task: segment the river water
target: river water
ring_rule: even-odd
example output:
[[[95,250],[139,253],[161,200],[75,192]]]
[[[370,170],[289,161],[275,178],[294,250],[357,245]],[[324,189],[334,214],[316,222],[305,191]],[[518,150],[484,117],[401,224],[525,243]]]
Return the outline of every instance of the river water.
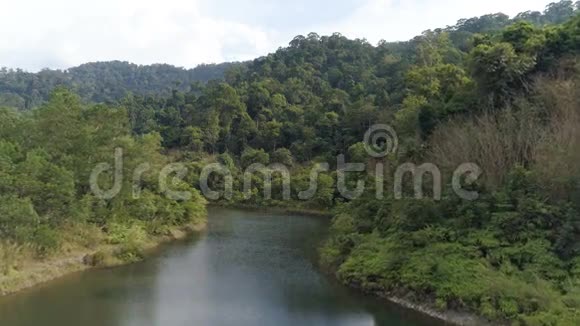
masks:
[[[316,270],[316,248],[327,232],[329,221],[323,218],[274,214],[251,211],[211,208],[209,214],[208,232],[191,240],[169,245],[161,249],[159,254],[141,263],[116,268],[96,270],[75,274],[39,287],[0,299],[0,326],[180,326],[263,325],[284,326],[321,325],[371,325],[408,326],[437,325],[434,321],[416,313],[374,298],[367,297],[340,285]]]

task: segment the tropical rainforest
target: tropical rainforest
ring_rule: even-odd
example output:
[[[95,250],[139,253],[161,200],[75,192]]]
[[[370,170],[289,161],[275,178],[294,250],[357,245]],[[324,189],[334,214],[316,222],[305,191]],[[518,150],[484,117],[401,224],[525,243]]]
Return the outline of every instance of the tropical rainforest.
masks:
[[[69,242],[87,241],[96,233],[111,241],[124,241],[162,232],[170,225],[180,225],[203,217],[205,201],[197,188],[203,167],[218,162],[233,174],[234,194],[229,199],[222,195],[215,205],[272,206],[295,210],[335,212],[330,234],[320,251],[320,266],[344,283],[377,295],[401,297],[439,309],[469,312],[496,323],[519,325],[580,325],[580,40],[580,4],[565,0],[550,4],[544,12],[525,12],[511,18],[501,13],[461,20],[455,25],[428,31],[408,41],[373,45],[362,39],[351,40],[339,34],[296,36],[287,47],[249,62],[200,67],[190,71],[168,66],[141,67],[119,62],[89,64],[66,71],[25,72],[3,69],[0,77],[0,145],[0,236],[4,243],[2,255],[13,258],[22,246],[32,246],[40,257],[56,253]],[[150,162],[157,172],[167,162],[185,162],[189,170],[181,186],[194,194],[192,201],[166,199],[155,182],[155,172],[148,173],[141,198],[132,198],[130,182],[120,195],[108,201],[93,197],[88,184],[90,170],[99,162],[110,162],[115,146],[124,148],[127,176],[139,163]],[[455,168],[466,161],[478,164],[483,176],[468,186],[480,195],[473,201],[461,199],[446,186],[441,198],[433,198],[429,174],[424,179],[425,199],[414,199],[412,183],[404,188],[405,198],[396,199],[391,188],[396,167],[405,162],[437,164],[447,185]],[[292,173],[291,199],[282,198],[283,176],[274,175],[272,196],[262,196],[265,179],[254,175],[250,197],[242,192],[243,170],[254,163],[287,165]],[[369,157],[362,142],[365,132],[375,124],[389,124],[398,132],[398,151],[381,159]],[[347,185],[353,189],[361,179],[371,186],[358,198],[346,199],[336,190],[338,154],[344,154],[349,162],[365,162],[369,170],[348,174]],[[327,162],[331,168],[318,177],[318,192],[304,201],[298,194],[308,188],[312,168]],[[224,189],[224,177],[213,174],[208,182],[213,190]],[[378,186],[384,187],[385,198],[376,198]],[[377,169],[382,168],[383,183],[376,182]],[[14,267],[0,264],[6,274]],[[79,232],[88,236],[68,239]]]

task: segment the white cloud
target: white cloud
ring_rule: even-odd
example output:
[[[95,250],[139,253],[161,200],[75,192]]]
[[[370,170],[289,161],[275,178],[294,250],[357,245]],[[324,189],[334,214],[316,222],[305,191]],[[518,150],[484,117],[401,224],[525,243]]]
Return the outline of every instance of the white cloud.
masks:
[[[82,5],[75,1],[25,1],[8,3],[0,14],[0,66],[22,67],[32,70],[37,70],[47,66],[54,68],[65,68],[89,61],[122,60],[145,64],[165,62],[180,66],[192,67],[200,63],[221,62],[231,58],[223,50],[234,45],[245,51],[237,53],[236,59],[249,59],[272,50],[269,33],[255,26],[222,20],[205,16],[198,10],[199,0],[164,0],[161,6],[158,1],[146,0],[136,0],[120,1],[110,0],[92,1]]]

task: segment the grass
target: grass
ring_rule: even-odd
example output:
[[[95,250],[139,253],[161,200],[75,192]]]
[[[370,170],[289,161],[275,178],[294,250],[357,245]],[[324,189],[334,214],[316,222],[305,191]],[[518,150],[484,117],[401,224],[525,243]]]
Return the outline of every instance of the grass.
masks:
[[[39,257],[37,250],[28,245],[18,245],[6,242],[0,243],[0,296],[9,294],[53,280],[69,274],[93,268],[111,267],[135,262],[143,259],[161,244],[176,240],[183,239],[195,232],[201,232],[206,226],[205,220],[197,220],[197,222],[179,226],[169,227],[164,234],[151,234],[145,231],[145,227],[137,222],[130,225],[114,225],[106,232],[94,226],[88,225],[71,225],[61,230],[62,240],[59,249],[45,256]]]

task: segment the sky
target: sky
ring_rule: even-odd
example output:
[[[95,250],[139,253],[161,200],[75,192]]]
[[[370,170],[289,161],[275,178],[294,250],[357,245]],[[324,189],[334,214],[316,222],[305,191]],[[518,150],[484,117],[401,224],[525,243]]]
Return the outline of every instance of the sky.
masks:
[[[526,10],[543,10],[550,0],[301,0],[98,0],[22,0],[16,1],[0,0],[0,67],[20,68],[30,71],[37,71],[44,68],[63,69],[94,61],[122,60],[140,64],[165,63],[190,68],[202,63],[213,63],[248,60],[265,55],[287,45],[295,35],[306,35],[312,31],[325,36],[337,32],[351,38],[365,38],[374,45],[382,39],[389,41],[408,40],[425,30],[454,25],[459,19],[479,16],[490,13],[502,12],[511,16]]]

